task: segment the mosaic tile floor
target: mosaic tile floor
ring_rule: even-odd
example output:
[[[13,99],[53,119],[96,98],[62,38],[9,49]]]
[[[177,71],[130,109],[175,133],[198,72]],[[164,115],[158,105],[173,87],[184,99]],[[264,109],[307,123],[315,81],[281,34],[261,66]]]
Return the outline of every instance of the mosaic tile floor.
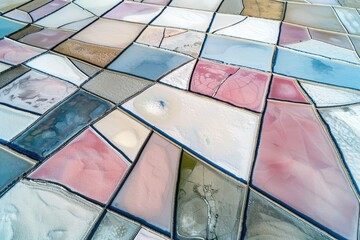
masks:
[[[112,239],[160,240],[165,239],[195,240],[280,239],[359,239],[360,139],[360,0],[147,0],[131,1],[109,0],[0,0],[0,240]]]

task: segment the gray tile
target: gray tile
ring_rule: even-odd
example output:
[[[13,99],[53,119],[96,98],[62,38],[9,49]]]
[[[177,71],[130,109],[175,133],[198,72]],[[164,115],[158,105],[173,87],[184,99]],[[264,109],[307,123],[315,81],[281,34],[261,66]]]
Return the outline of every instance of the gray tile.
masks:
[[[85,84],[84,84],[83,88],[98,95],[115,103],[120,103],[142,90],[153,84],[152,82],[145,80],[140,79],[125,75],[111,72],[105,71],[95,77]]]

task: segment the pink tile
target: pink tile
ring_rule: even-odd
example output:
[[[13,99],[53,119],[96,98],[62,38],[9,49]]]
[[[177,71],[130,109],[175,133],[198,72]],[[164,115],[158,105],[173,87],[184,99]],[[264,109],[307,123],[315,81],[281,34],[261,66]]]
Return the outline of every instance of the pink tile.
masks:
[[[60,183],[88,197],[103,203],[106,203],[115,189],[119,184],[129,166],[123,158],[96,134],[91,129],[87,129],[63,149],[48,160],[29,176],[32,178],[48,180]]]
[[[151,224],[156,226],[165,231],[170,232],[172,219],[172,209],[174,198],[180,154],[180,149],[175,146],[158,135],[153,134],[142,153],[138,162],[112,204],[115,207],[142,219]]]
[[[44,52],[46,50],[39,49],[23,44],[7,39],[2,39],[4,40],[0,40],[0,61],[16,65],[24,62],[31,58]]]
[[[254,110],[259,112],[262,111],[266,95],[266,91],[268,87],[270,79],[270,75],[265,73],[243,68],[242,68],[227,79],[219,88],[215,96],[215,98],[234,104],[234,105]]]
[[[67,31],[51,29],[42,29],[44,30],[27,35],[19,41],[21,42],[35,46],[47,49],[49,49],[53,47],[59,43],[70,37],[74,33]]]
[[[148,23],[160,13],[163,8],[162,6],[153,5],[149,4],[143,4],[127,2],[123,2],[108,13],[103,17],[120,20],[133,21],[141,23]]]
[[[310,36],[306,27],[297,26],[284,23],[282,23],[281,28],[280,39],[279,43],[280,45],[284,45],[296,43],[304,41],[310,40]]]
[[[209,96],[213,96],[220,85],[222,81],[229,77],[229,75],[234,74],[238,69],[238,67],[232,66],[204,60],[199,60],[194,71],[191,82],[190,89],[191,91],[200,93]]]
[[[31,12],[30,13],[33,19],[33,21],[36,21],[41,18],[59,9],[69,3],[69,1],[65,0],[55,0]]]
[[[340,161],[329,138],[325,133],[323,128],[313,110],[310,106],[269,101],[265,115],[258,155],[255,166],[253,180],[253,184],[273,196],[328,228],[333,230],[346,238],[356,239],[359,208],[357,200],[340,165]]]
[[[271,90],[269,96],[271,98],[281,100],[297,102],[308,103],[307,99],[305,98],[295,82],[297,80],[293,79],[284,77],[277,76],[274,76],[272,82]]]

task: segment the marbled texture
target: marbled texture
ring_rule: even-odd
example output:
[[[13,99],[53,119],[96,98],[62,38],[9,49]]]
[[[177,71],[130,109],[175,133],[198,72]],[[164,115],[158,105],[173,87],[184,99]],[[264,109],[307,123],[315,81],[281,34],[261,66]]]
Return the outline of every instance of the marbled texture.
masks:
[[[87,129],[72,141],[68,145],[49,159],[31,174],[29,178],[48,180],[62,184],[79,193],[103,203],[107,203],[116,188],[127,171],[129,165],[123,156],[118,153],[91,129]]]
[[[305,98],[298,85],[297,84],[296,79],[293,79],[280,76],[273,76],[271,89],[270,92],[269,97],[272,98],[280,100],[290,101],[297,102],[306,103],[308,102],[306,98]]]
[[[337,88],[329,86],[323,84],[319,84],[306,82],[301,82],[301,85],[317,107],[327,107],[343,105],[358,103],[360,103],[360,91],[352,91],[347,89],[341,88]]]
[[[73,136],[87,125],[101,116],[108,110],[111,108],[111,104],[82,91],[78,91],[63,103],[48,114],[15,140],[13,143],[13,147],[30,155],[38,159],[43,159],[59,147],[67,140]]]
[[[345,161],[350,170],[350,172],[359,190],[360,182],[360,167],[358,162],[360,154],[360,105],[350,106],[344,107],[324,109],[319,111],[321,115],[329,126],[330,130],[334,137],[343,154]]]
[[[41,48],[50,49],[56,45],[63,41],[72,35],[73,35],[73,32],[60,30],[52,29],[44,29],[38,32],[32,33],[20,39],[19,41],[30,45],[36,46]]]
[[[15,179],[28,170],[34,166],[34,163],[11,152],[6,150],[5,148],[0,147],[0,191],[13,181]],[[1,230],[0,232],[0,237],[1,235]]]
[[[32,47],[25,44],[22,44],[12,40],[6,39],[2,39],[4,40],[0,40],[0,61],[16,65],[28,60],[44,52],[44,50]]]
[[[253,184],[267,193],[305,215],[348,239],[356,239],[359,215],[359,203],[350,186],[334,147],[314,111],[310,106],[269,101],[266,110],[258,154],[254,170]]]
[[[58,103],[76,91],[77,89],[74,85],[47,75],[32,70],[32,71],[26,73],[9,84],[0,90],[0,102],[15,106],[29,111],[36,112],[41,114],[45,112]]]
[[[178,188],[176,239],[184,240],[189,239],[207,239],[230,240],[234,240],[238,239],[238,232],[240,228],[240,224],[239,220],[242,210],[245,193],[245,188],[241,185],[212,169],[187,153],[183,153],[180,172],[180,178]]]

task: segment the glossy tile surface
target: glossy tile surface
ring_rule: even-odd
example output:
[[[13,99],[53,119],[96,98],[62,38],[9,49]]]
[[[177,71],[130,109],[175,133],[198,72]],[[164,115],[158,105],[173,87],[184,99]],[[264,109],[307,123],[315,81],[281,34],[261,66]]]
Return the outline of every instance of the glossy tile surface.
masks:
[[[1,17],[0,18],[0,36],[1,38],[11,34],[12,33],[17,31],[26,26],[25,25],[25,24],[19,22],[13,21],[9,19]]]
[[[95,129],[101,133],[105,138],[121,150],[125,155],[129,157],[131,161],[134,161],[149,134],[150,134],[150,130],[133,119],[122,112],[118,110],[115,110],[94,125]]]
[[[188,89],[191,76],[193,72],[193,70],[195,66],[196,60],[192,60],[192,61],[173,71],[166,75],[162,78],[161,77],[160,82],[176,87],[182,89]]]
[[[321,116],[322,116],[329,127],[331,132],[336,140],[340,148],[352,176],[355,181],[358,188],[360,184],[360,169],[358,163],[358,157],[360,154],[360,149],[359,145],[360,139],[360,108],[358,104],[353,106],[330,109],[325,109],[320,111]]]
[[[148,122],[185,146],[192,149],[199,154],[207,158],[211,162],[238,177],[247,180],[249,175],[250,162],[252,157],[252,150],[255,146],[253,141],[258,125],[259,117],[247,111],[224,105],[214,100],[210,101],[205,98],[168,87],[159,85],[155,85],[123,105],[124,108]],[[222,137],[224,134],[233,140],[225,144]]]
[[[26,63],[27,66],[38,70],[43,72],[68,81],[76,85],[80,85],[83,82],[89,78],[77,68],[74,65],[70,60],[63,56],[58,55],[50,53],[45,53],[36,58],[35,58],[30,61]]]
[[[292,77],[304,79],[316,82],[328,84],[332,85],[360,90],[359,78],[360,74],[360,67],[355,65],[345,64],[346,63],[335,62],[325,58],[317,57],[288,50],[278,48],[274,68],[274,72]],[[290,65],[286,63],[289,61],[295,61],[299,65],[301,65],[301,69],[295,65]]]
[[[170,232],[172,213],[172,207],[174,199],[176,179],[176,175],[179,163],[180,153],[180,149],[170,143],[158,135],[153,134],[150,139],[140,157],[135,167],[111,205],[116,208],[136,216],[166,232]],[[152,188],[152,192],[147,190]]]
[[[21,42],[34,46],[46,49],[49,49],[71,36],[73,33],[69,31],[55,30],[45,29],[31,34],[30,34],[19,40]]]
[[[153,25],[162,26],[172,27],[177,28],[188,29],[205,32],[210,24],[212,16],[213,15],[209,12],[194,10],[189,10],[180,8],[168,7],[161,13],[161,15],[155,19],[152,23]]]
[[[88,43],[123,49],[132,43],[144,27],[144,25],[113,20],[107,19],[100,19],[95,22],[83,30],[73,37],[73,39]]]
[[[84,84],[83,88],[117,104],[126,100],[137,93],[143,90],[152,84],[152,82],[130,76],[108,71],[104,71],[96,76],[88,82]]]
[[[34,163],[33,163],[14,154],[2,148],[0,148],[0,190],[4,189],[5,187],[22,174],[26,171],[33,167]]]
[[[186,8],[202,10],[211,11],[216,11],[217,7],[221,4],[221,0],[208,1],[206,0],[201,0],[194,2],[190,0],[173,0],[170,4],[170,6],[178,7],[182,8]]]
[[[360,64],[359,58],[356,52],[355,52],[349,39],[346,35],[339,34],[332,32],[325,31],[309,28],[287,24],[282,24],[281,31],[280,41],[280,45],[289,48],[302,52],[304,52],[324,57],[343,61],[356,64]]]
[[[353,91],[343,88],[337,88],[321,84],[316,84],[305,82],[301,82],[302,87],[311,98],[315,105],[319,107],[326,107],[344,105],[358,103],[360,102],[360,91]]]
[[[290,101],[295,102],[306,103],[308,102],[306,98],[304,96],[296,82],[296,80],[294,79],[283,77],[277,76],[273,76],[271,89],[270,92],[269,97],[272,98],[280,100]]]
[[[271,67],[271,63],[274,50],[273,46],[259,44],[252,42],[244,41],[210,35],[206,39],[203,51],[201,57],[218,61],[230,64],[253,68],[265,71],[270,71]]]
[[[2,39],[4,40],[0,40],[0,61],[11,64],[19,64],[32,58],[44,52],[45,51],[37,48],[36,48],[10,40],[6,39]]]
[[[34,21],[36,21],[39,19],[44,17],[48,14],[50,14],[54,12],[59,9],[68,4],[68,1],[64,0],[54,0],[36,9],[30,13],[30,14]]]
[[[127,21],[147,24],[153,19],[157,16],[159,15],[163,8],[162,6],[153,5],[141,4],[129,2],[123,2],[115,8],[111,10],[111,11],[104,15],[104,17],[114,19]]]
[[[37,115],[22,111],[13,108],[0,104],[0,113],[1,117],[0,119],[0,123],[2,127],[0,129],[0,139],[2,140],[9,141],[32,124],[34,122],[38,119],[39,116]]]
[[[5,0],[0,3],[0,10],[1,12],[5,12],[17,7],[27,2],[29,2],[29,0]]]
[[[1,89],[0,90],[0,102],[23,109],[41,114],[45,112],[70,95],[77,90],[75,86],[71,84],[42,73],[31,70]]]
[[[360,0],[100,0],[0,0],[0,240],[21,239],[118,239],[154,240],[175,239],[183,240],[296,239],[358,239],[360,228],[359,146],[360,83]],[[26,188],[8,198],[21,184]],[[46,198],[37,189],[38,184],[46,193]]]
[[[50,154],[76,133],[90,123],[104,114],[107,110],[111,108],[110,104],[99,99],[82,91],[79,91],[73,95],[61,105],[48,114],[28,130],[14,141],[14,147],[27,154],[39,159],[43,159]]]
[[[40,239],[52,238],[59,239],[75,238],[79,239],[85,237],[88,229],[95,221],[100,212],[100,208],[83,200],[80,198],[56,186],[48,184],[41,184],[23,180],[14,187],[0,199],[0,210],[3,216],[0,220],[0,231],[3,236],[8,239],[16,238],[17,239],[25,239],[30,236]]]
[[[266,89],[269,83],[270,76],[266,74],[248,69],[225,65],[214,62],[200,60],[197,65],[193,74],[190,88],[192,91],[201,93],[232,104],[241,107],[247,108],[256,111],[261,111],[264,103]]]
[[[88,197],[103,203],[107,202],[127,170],[129,166],[125,159],[113,149],[91,129],[87,129],[72,141],[63,149],[48,160],[43,165],[30,175],[31,178],[48,180],[62,184]]]
[[[84,8],[98,16],[102,15],[107,11],[122,1],[120,0],[108,0],[96,1],[80,0],[76,0],[76,4]]]
[[[268,43],[276,44],[279,32],[279,28],[280,22],[276,21],[258,18],[253,18],[251,17],[245,18],[242,16],[235,18],[231,15],[220,14],[216,14],[214,21],[210,30],[212,33],[216,34],[229,36],[258,41]],[[230,17],[230,15],[232,19],[231,23],[225,23]],[[221,23],[222,21],[221,27],[213,27]]]
[[[152,46],[166,49],[192,56],[192,57],[196,57],[199,55],[205,36],[205,34],[197,32],[180,29],[171,28],[154,26],[148,26],[141,34],[136,41],[140,43]]]
[[[78,6],[78,5],[70,3],[57,11],[55,11],[51,14],[43,18],[36,22],[38,25],[50,28],[56,28],[71,29],[73,28],[69,25],[73,23],[78,23],[86,19],[90,19],[95,16],[94,15]],[[81,24],[81,28],[86,26],[88,24]],[[79,28],[75,30],[80,30],[80,28]]]
[[[112,70],[130,74],[133,75],[155,81],[165,74],[174,69],[182,65],[191,60],[191,58],[187,56],[178,54],[149,47],[137,44],[133,44],[114,61],[110,64],[108,68]],[[145,58],[139,59],[137,56],[140,55]]]
[[[258,154],[254,171],[253,184],[257,187],[295,209],[303,213],[312,219],[346,237],[354,239],[357,234],[355,230],[357,225],[359,204],[348,182],[341,165],[341,161],[335,151],[329,137],[319,123],[320,119],[315,115],[311,107],[286,103],[274,102],[268,102]]]
[[[287,22],[300,25],[312,27],[331,31],[340,32],[345,32],[345,30],[342,26],[340,22],[338,21],[334,11],[330,7],[326,6],[315,6],[317,5],[309,6],[300,4],[288,3],[284,21]]]

